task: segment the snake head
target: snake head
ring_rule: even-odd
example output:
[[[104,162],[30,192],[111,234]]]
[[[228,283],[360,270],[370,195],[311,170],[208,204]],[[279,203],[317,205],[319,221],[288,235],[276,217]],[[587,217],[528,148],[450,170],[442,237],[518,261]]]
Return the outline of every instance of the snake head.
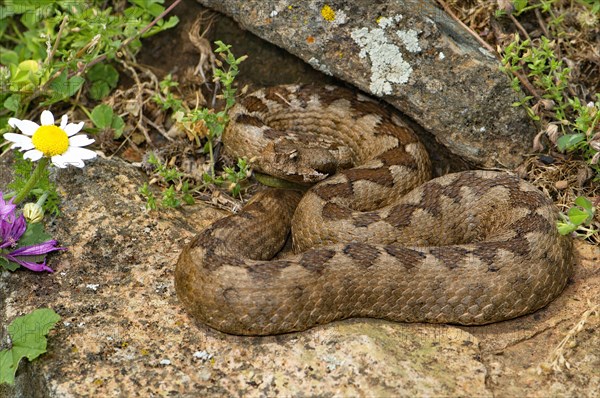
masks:
[[[262,172],[285,180],[303,184],[313,184],[318,182],[335,173],[340,167],[339,161],[331,150],[323,148],[313,148],[297,147],[297,144],[290,143],[286,141],[270,142],[264,149],[261,158],[257,164]]]

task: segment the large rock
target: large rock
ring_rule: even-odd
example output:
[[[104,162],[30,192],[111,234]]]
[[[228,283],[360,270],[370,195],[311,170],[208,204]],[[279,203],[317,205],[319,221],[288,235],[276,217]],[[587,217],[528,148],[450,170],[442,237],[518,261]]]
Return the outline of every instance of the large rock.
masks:
[[[382,98],[409,116],[431,133],[452,152],[477,165],[491,167],[515,167],[530,148],[535,129],[523,110],[510,105],[518,98],[510,87],[509,80],[498,69],[499,64],[494,55],[485,49],[467,32],[437,6],[433,0],[406,1],[331,1],[326,4],[315,0],[298,2],[229,0],[197,0],[202,4],[229,15],[245,28],[262,38],[296,55],[320,71],[348,82],[368,93]],[[273,64],[271,73],[276,74],[278,66]]]
[[[48,352],[31,363],[21,362],[15,388],[0,387],[0,397],[177,396],[491,396],[591,396],[600,389],[597,370],[600,365],[599,317],[590,315],[581,331],[575,335],[563,353],[572,367],[554,375],[538,374],[536,370],[600,295],[600,276],[596,270],[600,251],[596,248],[581,252],[582,263],[577,266],[573,281],[556,301],[537,313],[509,322],[481,327],[458,328],[444,325],[400,324],[374,320],[354,320],[335,323],[304,332],[274,337],[253,338],[229,336],[193,322],[181,308],[173,286],[174,265],[182,246],[201,228],[224,213],[203,205],[147,214],[136,191],[146,178],[128,163],[98,159],[82,170],[71,168],[57,171],[57,183],[64,200],[61,216],[50,223],[49,232],[70,250],[50,256],[49,265],[57,271],[53,274],[38,274],[22,270],[0,273],[0,349],[7,346],[6,325],[16,317],[42,307],[52,308],[63,318],[49,336]],[[10,177],[9,173],[0,173],[0,188]],[[6,157],[0,160],[0,170],[9,170]]]

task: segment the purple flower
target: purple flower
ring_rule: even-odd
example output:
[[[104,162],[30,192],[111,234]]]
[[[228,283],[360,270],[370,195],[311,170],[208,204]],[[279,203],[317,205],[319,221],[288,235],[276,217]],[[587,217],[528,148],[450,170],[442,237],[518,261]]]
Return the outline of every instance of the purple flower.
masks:
[[[15,247],[18,241],[26,230],[26,224],[23,215],[20,215],[17,219],[13,221],[9,221],[9,219],[0,220],[0,250],[8,247]]]
[[[53,272],[51,268],[46,265],[46,260],[45,255],[50,252],[60,250],[66,250],[66,248],[56,247],[56,240],[50,240],[45,242],[14,249],[27,228],[24,216],[22,214],[15,219],[14,213],[15,207],[10,201],[7,205],[2,198],[0,193],[0,224],[0,256],[6,259],[36,272],[46,271]],[[4,249],[13,250],[7,253]]]
[[[2,256],[9,260],[14,262],[33,271],[38,272],[45,271],[50,272],[54,272],[51,268],[46,265],[46,261],[45,254],[53,251],[62,250],[66,250],[66,248],[60,247],[56,247],[57,242],[54,240],[50,240],[45,242],[33,245],[21,247],[7,254],[0,254]],[[42,263],[38,258],[34,258],[38,256],[43,256]]]
[[[14,217],[14,212],[16,207],[17,206],[12,203],[14,198],[11,198],[11,200],[7,202],[3,199],[3,194],[0,190],[0,221],[4,220],[6,219],[10,221],[11,218]]]

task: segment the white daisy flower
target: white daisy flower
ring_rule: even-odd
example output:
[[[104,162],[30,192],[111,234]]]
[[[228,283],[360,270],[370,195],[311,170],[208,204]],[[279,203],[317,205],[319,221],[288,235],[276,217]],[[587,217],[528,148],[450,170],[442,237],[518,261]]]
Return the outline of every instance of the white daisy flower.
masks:
[[[60,127],[56,126],[53,114],[46,109],[41,115],[41,126],[32,121],[9,118],[8,123],[12,128],[17,127],[23,134],[6,133],[2,136],[5,140],[13,142],[12,148],[18,148],[24,152],[24,158],[37,161],[43,157],[50,158],[55,167],[64,168],[68,165],[79,167],[84,167],[84,161],[97,157],[96,153],[88,149],[83,148],[96,140],[88,138],[86,134],[76,135],[84,127],[84,121],[77,124],[68,123],[67,114],[61,118]]]

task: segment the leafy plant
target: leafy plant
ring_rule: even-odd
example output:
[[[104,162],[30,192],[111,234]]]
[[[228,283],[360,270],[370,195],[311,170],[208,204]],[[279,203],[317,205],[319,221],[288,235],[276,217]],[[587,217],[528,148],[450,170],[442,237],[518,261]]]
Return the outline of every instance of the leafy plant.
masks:
[[[600,180],[600,135],[598,131],[600,120],[600,94],[596,95],[597,101],[586,104],[582,103],[578,97],[569,97],[569,75],[570,71],[556,55],[554,49],[556,43],[543,36],[534,42],[529,39],[521,40],[518,34],[515,34],[514,40],[503,49],[502,65],[501,69],[511,77],[513,90],[523,94],[522,99],[512,105],[517,106],[523,106],[533,120],[540,121],[545,125],[544,132],[553,131],[558,128],[557,134],[549,134],[549,138],[561,152],[575,152],[588,162],[596,174],[595,181]],[[521,87],[524,82],[532,86],[529,90],[532,95],[524,95]],[[530,107],[530,101],[536,99],[536,103]],[[542,113],[545,117],[542,121],[540,117]],[[540,94],[532,90],[539,90]]]
[[[193,124],[201,121],[205,128],[201,130],[206,133],[206,143],[204,146],[204,151],[209,153],[210,161],[210,177],[216,184],[215,175],[214,142],[220,138],[228,122],[228,117],[227,113],[231,107],[235,104],[235,96],[236,90],[233,86],[235,78],[239,72],[239,66],[247,57],[246,55],[236,58],[231,51],[231,45],[224,44],[222,41],[216,41],[217,48],[215,51],[224,61],[216,60],[218,68],[214,71],[214,81],[219,82],[222,86],[222,94],[220,97],[225,100],[225,106],[223,110],[217,112],[206,108],[192,111],[181,121]],[[227,69],[223,69],[223,61],[228,65]]]
[[[112,130],[114,138],[117,139],[121,137],[125,124],[122,118],[118,115],[114,114],[113,109],[109,106],[105,104],[99,104],[91,111],[90,118],[95,127],[101,130]]]
[[[161,162],[153,153],[149,153],[148,163],[154,167],[154,171],[157,175],[167,187],[163,192],[160,205],[164,207],[168,207],[172,208],[179,207],[183,202],[189,205],[195,203],[191,194],[188,182],[184,180],[184,174],[179,171],[174,167],[169,167]],[[137,191],[147,200],[146,208],[149,210],[156,210],[158,206],[154,195],[150,190],[147,182]]]
[[[55,184],[50,181],[48,169],[44,169],[40,174],[39,178],[31,192],[37,201],[45,193],[49,194],[43,204],[43,209],[48,213],[56,215],[60,214],[59,206],[60,200]],[[8,188],[14,192],[19,192],[23,190],[29,179],[34,169],[35,164],[27,159],[23,159],[23,154],[18,151],[14,151],[13,155],[14,159],[13,166],[13,178],[12,182],[8,184]]]
[[[203,178],[205,183],[212,183],[220,186],[226,182],[228,182],[227,189],[231,192],[233,196],[239,196],[242,187],[242,183],[250,177],[251,171],[247,161],[245,158],[239,158],[235,167],[228,167],[226,166],[223,168],[224,172],[222,175],[212,178],[209,174],[204,173]]]
[[[146,209],[149,210],[157,210],[158,208],[156,201],[156,197],[154,195],[150,190],[150,188],[148,182],[145,182],[138,190],[138,191],[146,200]]]
[[[569,99],[569,105],[574,111],[576,118],[572,128],[572,133],[565,134],[558,139],[556,143],[560,151],[574,151],[580,153],[591,165],[596,171],[596,180],[600,180],[600,132],[595,133],[600,122],[600,94],[596,94],[598,99],[595,103],[581,104],[579,98]]]
[[[108,7],[104,1],[94,0],[74,2],[70,0],[49,1],[24,0],[3,2],[0,9],[0,82],[0,137],[8,130],[7,122],[10,117],[19,118],[26,113],[35,113],[39,108],[63,101],[71,101],[77,104],[91,119],[97,129],[114,131],[114,137],[119,138],[123,134],[124,122],[108,105],[100,104],[90,112],[78,101],[83,94],[94,100],[100,100],[109,94],[117,85],[119,76],[117,71],[109,62],[118,58],[130,61],[141,46],[140,38],[149,36],[174,26],[178,21],[177,17],[171,17],[167,20],[160,19],[166,12],[162,0],[140,0],[117,4],[119,10]],[[48,191],[44,209],[58,215],[58,195],[54,186],[48,179],[48,170],[43,170],[31,192],[38,198]],[[35,168],[33,164],[15,152],[14,173],[15,177],[9,188],[15,192],[22,191]]]
[[[140,38],[149,36],[176,25],[178,21],[177,17],[171,17],[167,20],[152,20],[164,13],[163,0],[129,0],[130,5],[121,11],[106,6],[106,2],[95,0],[74,2],[70,0],[48,1],[25,0],[5,2],[0,8],[0,63],[4,66],[0,74],[0,127],[4,127],[9,116],[20,117],[31,110],[32,105],[45,106],[61,101],[68,100],[83,90],[94,100],[102,99],[115,87],[118,80],[118,73],[108,62],[117,58],[117,53],[129,58],[141,48]],[[87,92],[84,76],[89,83]]]
[[[47,341],[46,336],[60,319],[60,316],[50,309],[38,309],[27,315],[15,318],[8,327],[8,331],[10,338],[10,348],[0,351],[0,383],[14,384],[14,380],[20,360],[26,357],[30,362],[47,351]]]
[[[598,232],[593,228],[589,227],[593,219],[596,210],[592,202],[586,198],[580,196],[575,201],[575,206],[571,207],[566,214],[560,212],[561,220],[557,221],[557,225],[559,232],[563,235],[567,235],[575,232],[579,237],[587,238]]]
[[[578,88],[584,82],[581,66],[577,64],[578,57],[575,52],[593,47],[582,39],[592,32],[598,21],[600,3],[596,0],[579,0],[570,4],[553,0],[514,0],[498,2],[500,8],[495,17],[508,13],[515,28],[525,36],[525,40],[515,33],[512,40],[499,50],[502,56],[502,69],[512,80],[512,88],[521,95],[521,99],[512,105],[524,107],[530,117],[540,125],[540,131],[534,140],[534,151],[543,151],[541,139],[545,135],[559,152],[572,153],[574,157],[584,159],[594,173],[587,196],[594,196],[593,183],[600,181],[600,94],[596,93],[593,100],[577,97],[588,93]],[[598,241],[598,230],[592,226],[595,209],[590,201],[580,196],[556,224],[561,234],[573,234],[594,241]],[[535,13],[542,36],[530,35],[515,17],[527,18]],[[575,19],[565,20],[565,15],[574,15]],[[582,29],[581,33],[574,26]]]
[[[172,91],[172,89],[177,87],[180,84],[178,82],[173,80],[172,74],[167,74],[164,78],[159,84],[161,90],[161,94],[156,93],[153,97],[153,100],[162,107],[163,110],[167,110],[171,109],[176,112],[185,110],[182,100],[178,98]]]
[[[109,64],[100,63],[95,65],[90,68],[86,75],[87,78],[90,83],[90,89],[89,94],[92,99],[96,100],[100,100],[106,97],[117,85],[119,77],[118,71],[113,66]]]
[[[161,106],[162,110],[171,110],[174,118],[198,146],[202,146],[204,153],[208,153],[210,161],[209,172],[202,174],[203,186],[196,189],[202,189],[210,185],[220,186],[228,182],[227,188],[235,196],[239,195],[243,183],[250,175],[249,165],[246,159],[238,159],[235,167],[224,167],[221,175],[216,174],[215,169],[214,146],[221,136],[228,122],[228,111],[235,103],[236,90],[233,85],[239,70],[239,65],[248,57],[242,56],[237,59],[231,51],[231,46],[216,40],[217,47],[215,51],[222,60],[215,60],[218,67],[214,72],[214,81],[220,84],[222,94],[217,97],[224,100],[225,104],[223,109],[219,111],[207,108],[188,110],[185,104],[174,92],[180,83],[173,80],[172,75],[167,75],[160,83],[161,91],[153,97],[154,102]],[[170,168],[162,164],[152,153],[148,159],[149,163],[155,167],[155,171],[168,187],[163,193],[161,205],[168,207],[177,207],[182,203],[193,204],[192,191],[197,188],[192,189],[182,173],[178,172],[176,168]],[[149,189],[148,183],[139,189],[140,194],[147,199],[147,209],[157,209],[157,204],[156,198]]]

